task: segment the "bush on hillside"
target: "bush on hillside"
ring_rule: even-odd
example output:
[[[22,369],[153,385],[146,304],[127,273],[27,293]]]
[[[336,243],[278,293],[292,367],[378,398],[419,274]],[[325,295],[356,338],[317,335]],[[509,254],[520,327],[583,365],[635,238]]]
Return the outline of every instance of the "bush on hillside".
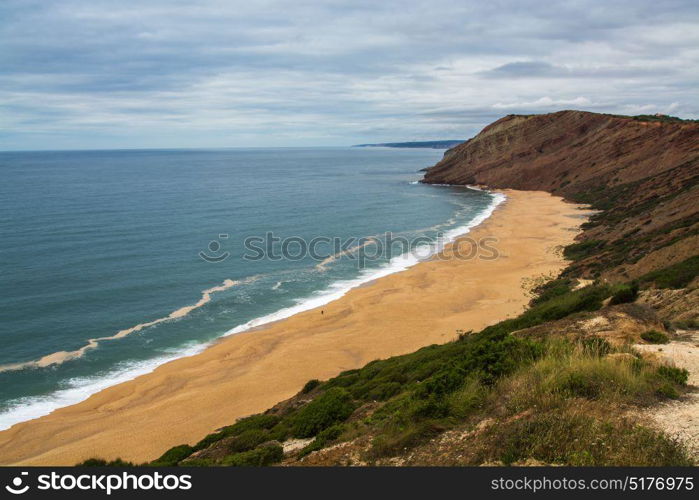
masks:
[[[612,294],[610,302],[610,305],[614,305],[618,304],[634,302],[638,295],[639,287],[637,283],[633,283],[631,284],[624,284],[616,285],[612,290]]]
[[[649,343],[654,344],[665,344],[669,342],[669,339],[667,335],[663,333],[656,330],[648,330],[650,331],[643,332],[640,336],[643,340]]]
[[[233,454],[226,457],[222,460],[222,465],[227,466],[241,466],[256,467],[267,466],[282,460],[284,455],[282,447],[276,443],[270,443],[249,451]]]
[[[167,451],[160,457],[151,463],[150,465],[157,466],[175,466],[182,460],[190,455],[194,451],[194,447],[184,444],[172,448]]]
[[[355,407],[350,394],[347,390],[337,387],[333,387],[300,409],[293,419],[292,430],[293,435],[298,438],[305,438],[314,436],[323,430],[338,422],[342,422],[351,415]]]

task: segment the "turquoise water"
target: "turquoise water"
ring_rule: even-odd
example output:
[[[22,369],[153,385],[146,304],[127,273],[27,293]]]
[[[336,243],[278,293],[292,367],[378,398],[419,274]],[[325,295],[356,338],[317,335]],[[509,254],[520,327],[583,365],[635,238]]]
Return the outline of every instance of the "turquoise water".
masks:
[[[401,254],[401,247],[372,258],[378,245],[359,238],[384,238],[387,231],[410,240],[423,236],[422,251],[442,233],[451,238],[485,215],[496,199],[491,194],[462,188],[419,185],[419,169],[439,161],[442,151],[431,150],[316,148],[286,149],[164,150],[0,153],[0,290],[0,428],[48,413],[55,408],[80,401],[100,389],[147,372],[162,362],[198,352],[214,339],[321,304],[338,297],[355,285],[412,265],[425,255]],[[265,238],[268,231],[281,240],[261,245],[268,255],[253,261],[262,252],[246,249],[245,238]],[[319,241],[314,255],[301,254],[302,244],[318,237],[335,238],[347,247],[335,248],[335,242]],[[85,350],[90,339],[108,337],[148,322],[155,322],[119,338],[102,340]],[[58,352],[70,352],[52,359],[61,361],[40,367],[34,362]],[[268,258],[281,253],[283,244],[292,258]],[[208,303],[202,292],[215,287],[225,288],[210,294]],[[175,319],[165,319],[180,309]]]

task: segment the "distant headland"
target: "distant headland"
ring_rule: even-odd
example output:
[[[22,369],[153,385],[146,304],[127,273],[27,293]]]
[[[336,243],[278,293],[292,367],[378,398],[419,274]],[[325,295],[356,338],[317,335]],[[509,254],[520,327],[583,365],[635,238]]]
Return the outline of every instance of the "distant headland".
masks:
[[[457,140],[448,140],[426,141],[397,142],[389,143],[363,144],[354,145],[351,147],[379,147],[402,148],[420,148],[443,149],[450,149],[466,141],[463,139],[459,139]]]

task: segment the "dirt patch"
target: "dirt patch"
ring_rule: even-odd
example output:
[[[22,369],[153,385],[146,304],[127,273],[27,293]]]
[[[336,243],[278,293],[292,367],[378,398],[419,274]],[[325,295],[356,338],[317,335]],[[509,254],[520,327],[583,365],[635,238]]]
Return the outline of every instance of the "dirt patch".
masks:
[[[699,332],[685,332],[679,332],[679,338],[665,345],[635,345],[638,350],[645,353],[654,353],[664,360],[689,371],[689,381],[690,391],[679,400],[665,403],[643,411],[642,416],[648,419],[655,427],[684,442],[696,460],[699,458]]]

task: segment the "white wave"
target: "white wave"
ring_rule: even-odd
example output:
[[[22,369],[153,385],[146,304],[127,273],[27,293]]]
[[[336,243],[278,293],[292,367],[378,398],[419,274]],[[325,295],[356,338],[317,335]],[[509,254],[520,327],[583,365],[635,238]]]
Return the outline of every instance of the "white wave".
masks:
[[[93,394],[112,386],[151,372],[161,365],[179,358],[195,355],[206,349],[213,342],[206,342],[171,351],[166,355],[146,361],[123,364],[108,374],[96,377],[75,378],[66,382],[66,387],[46,396],[21,398],[10,403],[10,408],[0,413],[0,430],[6,429],[17,423],[47,415],[57,409],[83,401]],[[467,224],[450,230],[437,243],[424,245],[411,252],[394,257],[385,265],[379,269],[365,270],[355,279],[338,281],[332,284],[325,290],[300,300],[294,305],[254,319],[228,330],[222,336],[228,336],[239,333],[319,307],[338,299],[354,288],[391,274],[405,270],[443,250],[444,246],[452,242],[486,220],[506,198],[503,193],[491,193],[493,199],[489,206]]]
[[[223,336],[228,336],[283,319],[305,311],[319,307],[340,298],[352,289],[385,276],[404,270],[426,259],[443,250],[444,246],[452,242],[459,237],[468,233],[471,229],[485,221],[506,198],[503,193],[491,193],[493,199],[489,206],[467,224],[448,231],[440,241],[434,244],[426,244],[419,247],[410,252],[394,257],[384,266],[378,269],[364,270],[356,279],[338,281],[330,285],[328,289],[321,292],[317,292],[310,297],[300,300],[294,305],[275,312],[249,321],[233,328],[226,332]]]
[[[176,359],[193,355],[204,351],[209,344],[197,344],[175,350],[163,356],[140,362],[131,362],[123,364],[107,374],[91,377],[77,377],[66,381],[63,388],[45,396],[19,398],[9,403],[9,408],[0,413],[0,430],[5,430],[17,423],[45,416],[57,409],[84,401],[93,394],[114,385],[131,380],[137,377],[151,372],[160,365]]]

